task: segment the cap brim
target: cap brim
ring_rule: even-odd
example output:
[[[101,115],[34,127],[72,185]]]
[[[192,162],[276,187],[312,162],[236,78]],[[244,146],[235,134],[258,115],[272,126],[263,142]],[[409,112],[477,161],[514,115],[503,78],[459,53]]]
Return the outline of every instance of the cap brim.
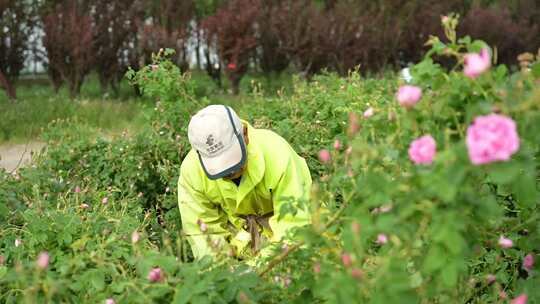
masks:
[[[214,180],[227,176],[241,169],[247,158],[246,148],[243,140],[240,135],[236,135],[236,142],[227,150],[220,155],[212,158],[207,158],[198,153],[201,164],[205,173],[209,179]]]

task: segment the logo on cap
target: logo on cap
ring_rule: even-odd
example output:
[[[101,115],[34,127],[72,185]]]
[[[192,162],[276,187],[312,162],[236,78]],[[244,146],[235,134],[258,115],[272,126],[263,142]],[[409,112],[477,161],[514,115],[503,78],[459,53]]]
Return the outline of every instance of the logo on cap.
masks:
[[[213,135],[211,134],[207,137],[206,142],[206,143],[208,146],[212,146],[213,145],[215,140],[214,139]]]
[[[224,145],[222,141],[220,141],[216,143],[214,136],[211,134],[207,137],[206,141],[206,145],[209,146],[206,148],[206,152],[209,154],[214,155],[218,153],[222,150],[224,149]]]

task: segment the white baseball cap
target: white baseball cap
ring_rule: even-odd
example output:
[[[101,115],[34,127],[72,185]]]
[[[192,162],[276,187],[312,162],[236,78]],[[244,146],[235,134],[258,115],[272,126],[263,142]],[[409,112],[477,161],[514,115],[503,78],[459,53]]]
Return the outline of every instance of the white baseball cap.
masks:
[[[247,157],[246,148],[243,136],[243,125],[239,118],[233,109],[224,105],[210,105],[196,113],[191,119],[188,128],[188,138],[191,145],[197,152],[202,166],[208,178],[213,180],[221,178],[237,171],[245,164]]]

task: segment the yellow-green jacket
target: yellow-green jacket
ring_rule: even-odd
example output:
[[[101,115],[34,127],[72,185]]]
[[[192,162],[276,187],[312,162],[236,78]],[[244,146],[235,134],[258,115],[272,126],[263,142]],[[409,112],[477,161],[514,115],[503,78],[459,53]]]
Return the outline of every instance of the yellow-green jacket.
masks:
[[[256,129],[244,122],[248,127],[249,144],[247,146],[247,168],[238,187],[231,181],[223,179],[211,180],[206,177],[195,150],[191,150],[182,162],[178,186],[178,199],[183,228],[196,258],[200,258],[206,255],[215,255],[214,245],[227,247],[229,243],[242,243],[246,246],[249,241],[243,228],[245,221],[241,215],[263,215],[274,212],[269,221],[272,231],[268,236],[272,242],[279,241],[290,227],[306,225],[310,222],[310,212],[300,208],[294,216],[290,213],[278,221],[279,213],[281,206],[293,199],[296,207],[299,200],[306,200],[309,196],[312,180],[306,163],[283,138],[270,130]],[[207,225],[207,230],[203,233],[200,226],[201,221]]]

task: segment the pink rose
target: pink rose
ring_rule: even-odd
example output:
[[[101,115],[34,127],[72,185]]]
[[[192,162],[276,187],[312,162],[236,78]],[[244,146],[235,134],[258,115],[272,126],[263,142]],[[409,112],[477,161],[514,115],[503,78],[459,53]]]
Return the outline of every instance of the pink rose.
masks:
[[[320,263],[315,263],[313,266],[313,271],[315,274],[319,274],[321,271],[321,267]]]
[[[331,159],[331,155],[329,151],[325,149],[324,149],[320,151],[319,150],[318,157],[321,163],[328,163]]]
[[[341,143],[340,141],[336,139],[334,142],[334,145],[333,146],[335,150],[340,150],[341,148]]]
[[[80,187],[78,186],[76,186],[73,191],[75,193],[80,193],[81,191]]]
[[[487,48],[482,48],[479,54],[475,53],[470,53],[465,55],[464,60],[464,73],[467,77],[471,78],[475,78],[477,77],[489,69],[491,65],[491,60],[489,52]]]
[[[380,245],[386,244],[388,241],[387,236],[385,234],[381,233],[382,234],[378,234],[376,243]]]
[[[148,273],[148,280],[151,282],[157,282],[162,280],[163,278],[162,274],[162,270],[158,267],[154,268]]]
[[[104,197],[102,200],[102,204],[106,205],[108,202],[108,197]]]
[[[350,112],[349,115],[349,128],[348,132],[350,136],[352,136],[356,134],[359,131],[360,127],[357,114],[353,112]]]
[[[522,294],[512,300],[511,303],[512,304],[526,304],[528,299],[528,296],[526,294]]]
[[[131,239],[132,243],[134,244],[138,242],[140,238],[140,234],[136,230],[132,232]]]
[[[115,303],[114,299],[110,298],[108,298],[107,300],[106,298],[105,304],[115,304]]]
[[[478,165],[499,161],[504,161],[509,160],[514,153],[518,151],[520,144],[520,140],[516,128],[515,122],[511,119],[505,116],[497,114],[491,114],[486,116],[479,116],[475,118],[473,123],[468,127],[466,141],[469,157],[472,163]]]
[[[436,153],[436,143],[432,136],[428,135],[425,135],[413,141],[410,146],[408,152],[410,159],[416,164],[421,164],[428,165],[432,163]]]
[[[503,236],[502,235],[499,239],[498,244],[499,242],[499,246],[505,249],[510,248],[513,246],[513,241],[510,239],[506,238]]]
[[[366,119],[372,117],[374,114],[374,109],[371,107],[369,107],[365,112],[364,110],[363,117]]]
[[[396,99],[397,99],[400,105],[406,108],[410,108],[416,105],[421,98],[422,96],[422,89],[419,87],[408,85],[404,85],[399,88],[399,89],[396,95]]]
[[[359,235],[360,233],[361,227],[359,223],[355,221],[353,223],[352,221],[351,228],[352,232],[356,235]]]
[[[351,271],[351,276],[356,279],[359,280],[363,279],[364,273],[361,269],[357,268],[353,268]]]
[[[47,268],[49,264],[49,256],[48,252],[44,252],[46,251],[42,252],[38,255],[37,263],[36,263],[38,268],[43,269]]]
[[[346,253],[344,253],[343,255],[342,253],[341,259],[344,266],[348,268],[349,267],[352,265],[352,259],[350,255]]]
[[[523,260],[523,264],[522,265],[525,270],[530,271],[531,271],[534,265],[534,258],[533,254],[530,253],[526,255]]]

